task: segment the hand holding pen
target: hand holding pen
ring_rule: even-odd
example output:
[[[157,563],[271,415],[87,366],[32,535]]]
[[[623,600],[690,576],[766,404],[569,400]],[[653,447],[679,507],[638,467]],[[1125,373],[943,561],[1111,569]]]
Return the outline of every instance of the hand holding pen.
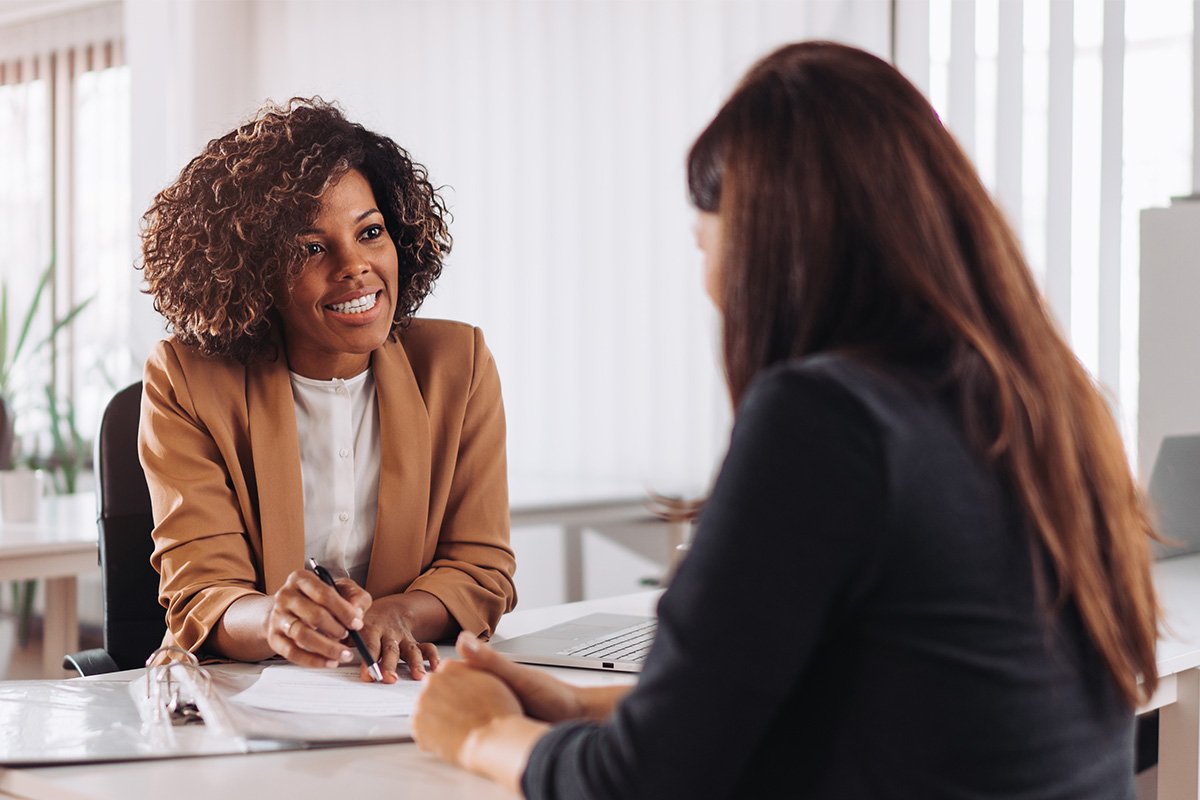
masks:
[[[267,644],[276,652],[294,663],[302,666],[331,668],[352,662],[357,657],[344,640],[349,636],[358,639],[359,658],[365,657],[364,679],[382,680],[384,676],[362,641],[359,631],[364,628],[364,616],[372,604],[372,598],[365,590],[347,580],[338,586],[324,569],[317,572],[302,569],[294,571],[274,596],[273,606],[266,621]]]
[[[348,633],[349,637],[355,646],[369,675],[373,681],[382,682],[383,676],[376,658],[371,654],[357,630],[349,628]],[[307,562],[309,567],[327,586],[337,589],[336,584],[333,578],[327,570],[310,557]]]

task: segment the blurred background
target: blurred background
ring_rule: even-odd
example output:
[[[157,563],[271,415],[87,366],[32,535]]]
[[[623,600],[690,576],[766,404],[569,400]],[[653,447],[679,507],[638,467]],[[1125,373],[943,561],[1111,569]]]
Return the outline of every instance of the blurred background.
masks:
[[[719,365],[716,319],[703,294],[682,170],[686,150],[742,73],[771,48],[801,38],[826,38],[856,44],[895,62],[928,96],[973,159],[1023,241],[1027,255],[1080,359],[1109,391],[1134,458],[1138,457],[1140,211],[1193,191],[1194,5],[1183,0],[283,0],[0,0],[0,279],[2,283],[0,389],[15,419],[15,461],[48,469],[60,490],[88,490],[91,441],[102,406],[116,389],[138,379],[146,352],[165,333],[136,272],[139,218],[151,199],[206,142],[249,118],[264,100],[316,95],[339,102],[349,117],[394,138],[428,168],[453,213],[454,252],[422,315],[467,320],[482,327],[501,371],[509,424],[509,455],[514,494],[547,480],[686,495],[703,493],[726,443],[730,416]],[[662,571],[664,544],[634,525],[583,541],[588,596],[630,591]],[[514,530],[523,606],[560,602],[562,542],[536,526]]]

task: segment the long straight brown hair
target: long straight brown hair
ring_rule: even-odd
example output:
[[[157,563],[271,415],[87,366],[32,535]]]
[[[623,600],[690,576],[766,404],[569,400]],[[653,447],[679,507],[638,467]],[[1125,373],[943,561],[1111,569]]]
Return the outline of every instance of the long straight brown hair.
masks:
[[[722,230],[721,275],[724,363],[735,405],[755,375],[770,363],[835,349],[881,363],[940,364],[939,386],[957,400],[968,440],[998,471],[1025,513],[1038,565],[1047,559],[1058,589],[1054,606],[1073,603],[1121,695],[1131,707],[1155,690],[1158,608],[1151,580],[1149,541],[1155,535],[1130,473],[1117,427],[1103,397],[1060,335],[1022,256],[1016,237],[987,193],[968,159],[919,91],[887,62],[860,50],[822,41],[784,46],[755,65],[691,149],[687,168],[692,201],[700,210],[718,213]]]

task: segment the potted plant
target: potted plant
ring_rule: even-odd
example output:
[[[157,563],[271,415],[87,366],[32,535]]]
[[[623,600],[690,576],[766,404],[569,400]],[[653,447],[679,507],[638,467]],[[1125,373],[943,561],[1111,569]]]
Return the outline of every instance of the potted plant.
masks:
[[[28,470],[35,487],[38,476],[29,467],[46,466],[63,473],[63,485],[56,485],[56,489],[73,490],[82,456],[86,451],[75,424],[73,405],[67,401],[64,412],[50,384],[43,388],[50,420],[50,435],[54,449],[53,459],[49,464],[24,463],[19,454],[15,423],[17,387],[15,381],[25,361],[48,348],[53,349],[59,333],[68,328],[92,301],[90,297],[75,305],[61,318],[53,322],[48,332],[40,338],[35,337],[34,328],[43,297],[54,273],[54,258],[40,276],[33,295],[14,328],[9,305],[10,295],[7,282],[0,280],[0,471],[12,473],[20,469]],[[36,583],[32,581],[19,581],[12,584],[13,605],[19,619],[18,638],[22,644],[27,643]],[[10,510],[0,508],[7,517]]]

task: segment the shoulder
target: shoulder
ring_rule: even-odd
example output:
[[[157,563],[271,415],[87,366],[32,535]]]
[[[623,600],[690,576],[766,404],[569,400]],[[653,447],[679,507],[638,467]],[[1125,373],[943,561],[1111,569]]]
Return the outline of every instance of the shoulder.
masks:
[[[783,421],[790,418],[808,417],[815,412],[828,416],[854,418],[865,423],[870,417],[869,407],[875,380],[864,367],[843,356],[824,354],[782,362],[765,369],[756,377],[747,390],[738,409],[738,418],[769,416]]]
[[[836,425],[868,428],[878,436],[890,438],[911,428],[916,417],[937,411],[939,404],[935,396],[901,374],[842,354],[824,353],[783,362],[764,370],[750,386],[739,409],[739,417],[748,414],[790,418],[806,427]]]
[[[147,388],[168,389],[177,394],[208,393],[222,393],[244,386],[247,366],[234,359],[208,356],[189,346],[172,339],[163,339],[155,344],[148,356],[144,368],[143,379]]]
[[[463,380],[473,386],[485,372],[495,370],[491,353],[486,344],[481,329],[470,324],[456,321],[433,319],[413,319],[399,334],[396,340],[390,340],[383,345],[384,353],[391,353],[398,348],[402,350],[419,382],[439,381],[449,379],[454,381]]]
[[[413,318],[408,326],[399,332],[398,342],[409,354],[436,350],[467,354],[473,351],[477,338],[483,337],[478,328],[467,323],[449,320]],[[389,341],[385,347],[396,343]]]

